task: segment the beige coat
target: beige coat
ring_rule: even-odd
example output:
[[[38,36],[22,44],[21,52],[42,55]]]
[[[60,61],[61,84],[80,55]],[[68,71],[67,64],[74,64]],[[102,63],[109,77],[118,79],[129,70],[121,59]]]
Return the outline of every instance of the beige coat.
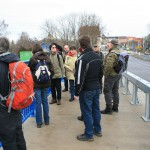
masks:
[[[74,75],[75,67],[75,63],[77,59],[77,56],[72,56],[74,57],[67,55],[66,57],[64,66],[66,70],[66,76],[68,80],[74,80],[75,79]]]

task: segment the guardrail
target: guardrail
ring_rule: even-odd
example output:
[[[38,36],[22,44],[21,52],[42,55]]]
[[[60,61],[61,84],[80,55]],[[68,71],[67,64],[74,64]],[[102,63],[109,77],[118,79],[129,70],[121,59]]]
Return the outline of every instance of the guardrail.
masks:
[[[131,94],[129,90],[129,83],[130,81],[133,85],[132,92],[132,97],[131,104],[136,105],[140,104],[140,102],[138,98],[138,89],[142,90],[145,94],[146,97],[145,102],[145,115],[143,116],[142,117],[144,121],[150,121],[150,82],[147,81],[135,75],[130,72],[127,71],[123,73],[123,77],[125,78],[124,86],[121,78],[120,85],[122,87],[124,87],[124,92],[122,93],[126,95]]]

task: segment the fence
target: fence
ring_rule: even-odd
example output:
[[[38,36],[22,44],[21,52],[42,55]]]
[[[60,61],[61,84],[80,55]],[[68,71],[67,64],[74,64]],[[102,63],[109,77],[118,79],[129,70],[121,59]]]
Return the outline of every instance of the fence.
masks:
[[[122,78],[120,81],[120,86],[124,86],[124,90],[123,94],[127,95],[130,94],[131,94],[129,90],[129,83],[130,81],[133,85],[132,90],[132,97],[131,104],[136,105],[140,103],[138,96],[138,89],[142,90],[145,94],[146,99],[145,100],[145,115],[141,117],[145,120],[143,121],[150,121],[150,82],[147,81],[127,71],[128,72],[123,73],[123,76],[125,80],[124,85],[123,84]]]

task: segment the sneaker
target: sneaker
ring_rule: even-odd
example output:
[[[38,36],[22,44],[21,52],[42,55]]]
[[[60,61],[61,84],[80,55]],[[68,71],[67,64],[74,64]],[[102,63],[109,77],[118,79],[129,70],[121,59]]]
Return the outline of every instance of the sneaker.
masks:
[[[77,118],[79,121],[83,121],[83,117],[82,116],[78,116]]]
[[[57,100],[56,99],[52,99],[50,103],[48,104],[52,104],[57,103]]]
[[[42,124],[37,124],[37,128],[41,128],[42,126]]]
[[[94,135],[98,137],[102,137],[102,133],[100,132],[94,132]]]
[[[62,92],[64,92],[69,91],[67,89],[63,89]]]
[[[74,98],[70,98],[69,100],[70,102],[74,101]]]
[[[86,134],[82,134],[77,136],[77,140],[83,141],[87,141],[91,142],[94,141],[94,138],[90,138],[85,135]]]
[[[61,105],[61,100],[58,100],[57,103],[57,105]]]
[[[46,122],[45,125],[49,125],[49,122]]]

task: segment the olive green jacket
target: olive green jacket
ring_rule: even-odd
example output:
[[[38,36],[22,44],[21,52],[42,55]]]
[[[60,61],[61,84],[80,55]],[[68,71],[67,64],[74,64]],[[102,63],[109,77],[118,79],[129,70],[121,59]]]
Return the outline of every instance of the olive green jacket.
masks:
[[[116,49],[112,49],[105,57],[104,62],[104,76],[107,78],[109,75],[114,76],[118,75],[115,71],[113,67],[116,65],[118,56],[117,57],[116,52],[118,54],[121,52],[119,50],[115,48]]]
[[[57,57],[58,54],[57,53],[55,54],[50,54],[50,59],[52,63],[54,70],[54,76],[53,74],[52,79],[60,78],[65,77],[65,72],[63,62],[62,56],[60,54],[59,57],[59,61]],[[59,62],[60,59],[60,64]]]

